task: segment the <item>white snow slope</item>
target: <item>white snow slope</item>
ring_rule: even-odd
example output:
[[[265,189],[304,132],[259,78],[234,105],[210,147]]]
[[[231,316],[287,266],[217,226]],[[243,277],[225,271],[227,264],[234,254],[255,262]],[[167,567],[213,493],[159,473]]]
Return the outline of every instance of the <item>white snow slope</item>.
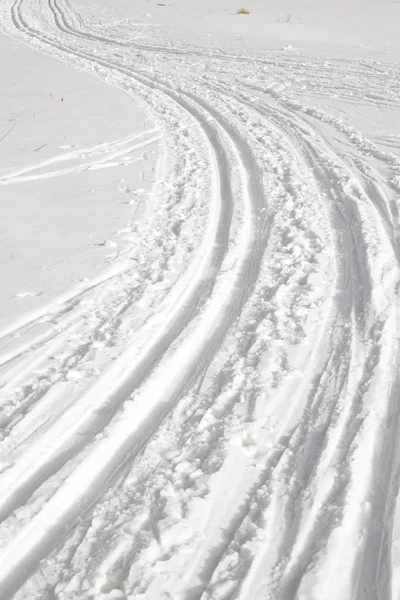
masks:
[[[399,426],[400,168],[400,2],[325,1],[249,2],[250,15],[236,15],[238,7],[221,0],[209,5],[187,0],[166,4],[140,0],[2,0],[0,5],[2,86],[0,160],[1,219],[0,444],[0,599],[259,600],[397,600],[400,596]]]

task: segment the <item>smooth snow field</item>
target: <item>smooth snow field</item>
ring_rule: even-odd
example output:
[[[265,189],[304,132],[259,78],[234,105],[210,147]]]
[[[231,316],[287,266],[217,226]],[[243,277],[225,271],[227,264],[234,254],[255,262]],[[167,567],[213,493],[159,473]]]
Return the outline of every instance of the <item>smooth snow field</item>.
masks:
[[[245,4],[205,0],[0,0],[0,600],[400,600],[400,352],[400,2],[396,0],[250,0]]]

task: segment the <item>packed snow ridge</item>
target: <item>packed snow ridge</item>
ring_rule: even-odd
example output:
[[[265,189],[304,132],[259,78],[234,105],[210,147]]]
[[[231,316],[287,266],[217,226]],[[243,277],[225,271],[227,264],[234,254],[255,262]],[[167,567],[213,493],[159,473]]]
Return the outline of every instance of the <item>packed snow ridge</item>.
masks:
[[[159,3],[148,0],[3,0],[0,6],[2,90],[0,101],[1,278],[0,307],[0,600],[396,600],[400,598],[400,510],[398,506],[400,411],[399,352],[400,318],[400,81],[399,2],[272,1],[250,0],[245,15],[225,0],[204,4],[188,0]]]

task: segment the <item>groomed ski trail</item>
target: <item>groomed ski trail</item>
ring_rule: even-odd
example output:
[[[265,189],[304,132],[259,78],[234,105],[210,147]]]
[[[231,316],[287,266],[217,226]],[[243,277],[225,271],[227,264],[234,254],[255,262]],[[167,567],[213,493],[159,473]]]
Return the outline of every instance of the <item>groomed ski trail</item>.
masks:
[[[131,153],[142,143],[158,144],[160,159],[156,182],[143,225],[132,233],[132,245],[101,275],[1,331],[2,435],[0,493],[1,544],[0,589],[1,598],[103,598],[209,600],[391,599],[391,531],[398,488],[397,442],[399,422],[397,369],[399,288],[398,201],[400,190],[400,156],[388,139],[373,139],[325,107],[333,89],[349,114],[357,102],[399,110],[399,71],[394,64],[384,70],[371,62],[337,61],[277,54],[239,56],[190,47],[172,48],[157,30],[137,39],[135,32],[91,25],[73,4],[61,0],[4,2],[0,12],[5,31],[138,97],[147,107],[155,126],[140,142],[129,137],[109,146],[105,157],[82,163],[82,156],[72,152],[1,176],[0,184],[14,185],[32,178],[59,176]],[[57,169],[65,160],[77,163]],[[85,151],[90,157],[103,148]]]

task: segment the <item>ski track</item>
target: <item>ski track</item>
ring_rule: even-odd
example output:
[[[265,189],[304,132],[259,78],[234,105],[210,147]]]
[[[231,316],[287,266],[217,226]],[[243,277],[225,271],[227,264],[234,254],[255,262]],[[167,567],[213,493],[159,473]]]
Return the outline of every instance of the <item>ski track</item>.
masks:
[[[143,222],[127,226],[128,248],[102,273],[0,331],[0,535],[3,558],[0,568],[0,597],[29,599],[128,598],[138,600],[266,600],[391,600],[391,530],[399,484],[398,433],[400,420],[397,373],[398,346],[400,157],[394,140],[366,135],[350,123],[352,106],[400,110],[399,67],[366,61],[327,60],[274,53],[253,56],[169,45],[158,30],[91,23],[67,0],[6,0],[0,9],[4,31],[137,97],[147,108],[155,126],[141,134],[67,153],[0,175],[0,185],[11,185],[134,160],[136,151],[155,143],[161,158]]]
[[[60,157],[56,157],[29,167],[12,172],[0,178],[0,184],[6,185],[10,183],[30,181],[38,179],[45,179],[75,172],[101,168],[108,168],[121,163],[115,162],[115,158],[127,157],[133,152],[154,143],[160,139],[158,136],[150,136],[146,133],[140,135],[131,137],[126,140],[122,140],[109,144],[100,145],[77,152],[67,153]],[[72,161],[92,155],[107,153],[106,157],[95,159],[90,162],[83,163],[57,170],[52,170],[28,175],[28,173],[39,170],[57,163],[67,161]],[[131,142],[141,137],[149,138],[132,145]]]

